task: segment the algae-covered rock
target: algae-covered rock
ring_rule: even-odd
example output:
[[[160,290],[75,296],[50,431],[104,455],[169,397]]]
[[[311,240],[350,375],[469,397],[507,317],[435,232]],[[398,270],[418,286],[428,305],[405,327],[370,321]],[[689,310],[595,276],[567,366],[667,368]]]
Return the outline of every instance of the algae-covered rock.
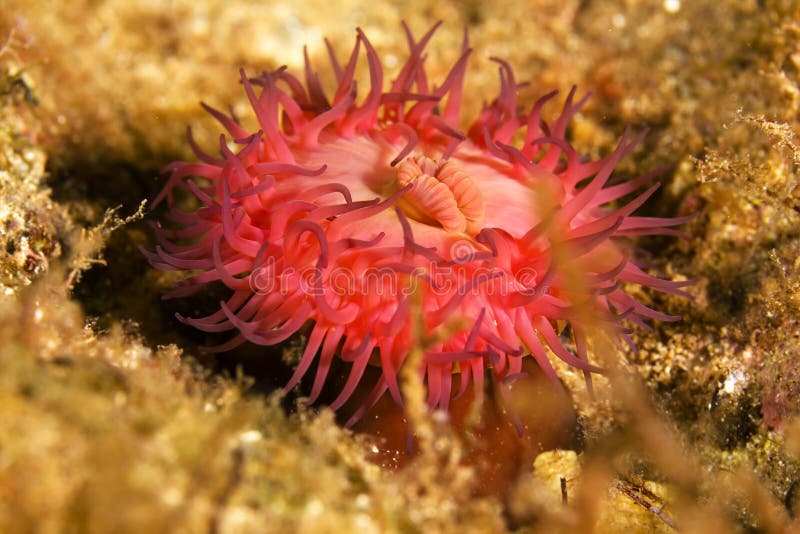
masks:
[[[34,82],[25,71],[16,50],[23,45],[14,30],[0,37],[0,295],[7,297],[12,296],[48,268],[49,263],[61,253],[59,235],[69,223],[64,209],[53,201],[45,182],[46,153],[37,141],[40,135],[40,125],[35,113],[38,103]]]
[[[524,515],[534,514],[544,523],[540,527],[540,531],[557,532],[589,531],[606,533],[623,532],[639,533],[674,531],[676,524],[665,509],[669,507],[670,490],[666,484],[648,480],[614,479],[602,485],[599,480],[583,476],[581,458],[572,450],[555,450],[541,454],[534,460],[532,473],[520,483],[511,506],[512,513]],[[586,513],[586,495],[592,495],[594,513],[590,515]],[[593,517],[593,523],[585,521],[587,517]]]

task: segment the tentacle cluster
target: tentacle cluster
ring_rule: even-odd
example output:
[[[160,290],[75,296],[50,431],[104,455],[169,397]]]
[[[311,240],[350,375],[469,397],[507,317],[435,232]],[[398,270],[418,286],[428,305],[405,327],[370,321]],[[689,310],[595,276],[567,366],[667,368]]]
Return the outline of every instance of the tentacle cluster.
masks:
[[[292,388],[317,364],[308,403],[318,399],[335,356],[352,363],[350,375],[332,406],[336,410],[349,400],[370,361],[381,365],[381,377],[349,422],[353,423],[387,391],[400,406],[404,404],[397,378],[413,343],[410,321],[412,294],[420,292],[425,330],[430,334],[455,317],[466,319],[467,328],[456,329],[426,347],[422,368],[430,407],[446,409],[450,400],[463,394],[471,383],[479,396],[488,370],[503,384],[522,373],[522,358],[528,354],[557,382],[550,353],[589,374],[602,371],[588,360],[585,310],[590,310],[610,333],[627,340],[623,320],[647,328],[646,320],[678,320],[648,307],[622,290],[622,283],[633,283],[678,295],[689,282],[662,280],[647,274],[634,262],[622,236],[679,233],[672,228],[687,220],[632,216],[656,189],[654,174],[612,184],[612,170],[642,138],[626,132],[615,151],[599,161],[584,161],[565,139],[568,122],[584,103],[570,92],[559,116],[549,125],[540,113],[554,92],[539,99],[528,112],[520,112],[516,95],[519,87],[508,64],[499,59],[500,93],[465,131],[460,125],[461,96],[470,49],[466,37],[458,60],[439,87],[430,85],[424,66],[424,50],[437,26],[417,41],[405,25],[410,55],[386,92],[378,54],[360,29],[352,53],[343,65],[327,46],[337,86],[331,96],[325,92],[307,56],[303,81],[284,68],[249,79],[242,71],[240,79],[261,129],[250,133],[235,118],[203,104],[228,132],[220,137],[218,157],[204,153],[187,133],[198,162],[175,162],[166,168],[170,178],[155,203],[168,202],[167,225],[153,224],[160,246],[144,253],[157,269],[192,271],[167,297],[183,297],[211,283],[223,283],[231,292],[215,314],[197,318],[178,316],[179,320],[207,332],[233,332],[233,338],[212,350],[225,351],[245,342],[274,346],[306,327],[309,340],[286,389]],[[480,169],[494,173],[493,195],[504,181],[523,186],[541,201],[523,229],[484,222]],[[369,87],[363,99],[357,97],[355,71],[363,47],[369,69]],[[177,188],[196,198],[199,207],[189,212],[176,208],[173,197]],[[568,350],[556,324],[570,323],[575,352]],[[403,204],[415,204],[427,219],[420,221]]]

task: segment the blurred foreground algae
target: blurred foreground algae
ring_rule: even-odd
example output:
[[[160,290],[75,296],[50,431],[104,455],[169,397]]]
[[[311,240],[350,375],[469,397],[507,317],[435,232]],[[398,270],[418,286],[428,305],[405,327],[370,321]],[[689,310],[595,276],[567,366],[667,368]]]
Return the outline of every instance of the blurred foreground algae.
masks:
[[[60,531],[65,524],[79,531],[100,532],[182,531],[339,532],[360,528],[375,531],[431,528],[442,532],[450,525],[467,523],[474,532],[502,531],[499,507],[486,500],[472,499],[468,472],[454,464],[452,474],[427,454],[401,474],[386,472],[368,461],[367,445],[340,428],[327,410],[313,416],[302,409],[287,417],[276,398],[244,397],[247,379],[231,380],[207,374],[173,346],[152,350],[118,328],[97,335],[86,324],[78,306],[65,297],[62,284],[51,285],[47,278],[23,292],[18,300],[4,300],[0,306],[0,414],[4,431],[0,446],[0,529],[7,532]]]

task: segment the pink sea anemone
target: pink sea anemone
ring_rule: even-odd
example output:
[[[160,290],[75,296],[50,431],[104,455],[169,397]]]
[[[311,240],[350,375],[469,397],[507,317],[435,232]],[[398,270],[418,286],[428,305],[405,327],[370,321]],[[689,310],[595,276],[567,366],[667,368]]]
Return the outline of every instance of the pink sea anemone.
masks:
[[[688,218],[651,218],[632,215],[657,189],[653,173],[625,182],[611,176],[616,165],[642,138],[626,131],[613,153],[597,161],[586,161],[565,139],[568,122],[587,99],[574,100],[574,88],[556,119],[547,124],[540,113],[555,92],[542,97],[526,112],[518,111],[517,84],[509,64],[499,59],[500,95],[464,130],[460,118],[469,47],[466,37],[458,60],[438,87],[427,79],[423,53],[437,26],[417,41],[404,24],[410,54],[389,89],[384,91],[384,72],[378,54],[360,29],[348,61],[341,65],[329,44],[328,50],[338,86],[327,95],[307,56],[303,81],[284,68],[240,79],[260,129],[250,132],[235,118],[202,104],[229,132],[220,136],[219,157],[206,154],[187,136],[199,161],[168,164],[169,180],[153,204],[168,200],[170,228],[154,225],[160,245],[145,254],[157,269],[194,271],[167,297],[182,297],[210,284],[223,283],[231,292],[215,314],[197,318],[178,316],[179,320],[205,332],[236,332],[233,338],[212,350],[225,351],[245,342],[273,346],[304,329],[308,342],[286,389],[294,388],[317,362],[309,403],[318,399],[335,356],[351,363],[348,379],[330,407],[337,410],[349,400],[371,362],[380,366],[380,377],[347,424],[355,423],[387,390],[398,405],[404,405],[397,375],[416,342],[411,316],[420,312],[425,356],[418,370],[426,383],[429,407],[444,409],[472,383],[479,397],[488,371],[503,385],[521,374],[523,356],[531,355],[546,374],[558,383],[550,358],[556,357],[585,372],[590,387],[590,373],[602,371],[587,355],[587,329],[601,328],[616,338],[629,341],[623,322],[647,328],[645,320],[678,320],[644,305],[622,289],[627,282],[678,295],[688,283],[659,279],[644,272],[636,262],[626,236],[669,234]],[[354,74],[363,47],[369,71],[369,88],[364,99],[358,99]],[[173,202],[176,188],[196,198],[194,211],[180,211]],[[569,324],[572,343],[558,333]],[[596,320],[587,321],[587,309]]]

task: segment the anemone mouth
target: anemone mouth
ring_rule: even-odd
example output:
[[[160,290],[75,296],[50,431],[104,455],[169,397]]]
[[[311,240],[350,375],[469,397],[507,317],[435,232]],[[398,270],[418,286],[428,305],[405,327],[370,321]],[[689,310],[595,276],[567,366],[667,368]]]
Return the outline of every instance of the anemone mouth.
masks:
[[[527,113],[520,113],[516,97],[518,85],[508,64],[499,59],[500,93],[464,131],[460,127],[461,94],[470,50],[466,36],[459,58],[440,86],[431,88],[424,66],[424,50],[438,24],[417,41],[404,23],[410,56],[387,92],[383,88],[383,71],[376,51],[360,29],[350,58],[342,65],[328,48],[337,86],[332,96],[326,95],[307,57],[303,82],[284,68],[249,79],[243,71],[240,78],[261,130],[249,133],[232,117],[205,106],[229,133],[220,137],[219,156],[206,154],[188,137],[199,161],[170,163],[168,182],[154,204],[167,200],[172,228],[154,227],[160,246],[143,252],[157,269],[194,271],[169,296],[182,297],[208,284],[222,282],[232,293],[212,315],[181,320],[206,332],[234,332],[233,338],[211,350],[227,350],[245,341],[266,346],[281,343],[305,325],[311,325],[306,346],[286,389],[292,389],[317,363],[309,403],[318,400],[335,356],[351,363],[350,375],[331,407],[337,410],[350,399],[371,360],[379,362],[382,374],[348,424],[354,423],[387,391],[400,406],[404,405],[397,377],[416,341],[410,325],[412,312],[421,314],[428,343],[418,371],[427,385],[429,407],[445,409],[472,384],[479,398],[487,371],[504,387],[520,374],[522,356],[531,356],[554,382],[559,382],[550,359],[555,357],[583,371],[591,388],[591,374],[602,370],[590,361],[586,338],[597,327],[630,344],[623,321],[647,328],[646,320],[676,320],[639,302],[621,288],[627,282],[682,296],[689,283],[655,278],[637,267],[621,237],[649,234],[671,234],[688,218],[651,218],[632,215],[657,188],[654,174],[610,185],[614,167],[642,138],[626,131],[614,152],[596,162],[582,159],[565,139],[567,123],[583,104],[571,90],[558,117],[548,125],[540,112],[554,92],[538,100]],[[371,82],[364,100],[358,100],[353,76],[363,46]],[[177,187],[196,197],[201,206],[191,213],[177,209],[171,199]],[[572,347],[560,337],[557,323],[570,324]],[[464,318],[466,327],[447,329],[452,318]],[[420,309],[412,311],[411,294],[422,295]]]
[[[484,202],[482,193],[473,180],[455,160],[437,160],[424,156],[411,156],[403,160],[398,167],[396,185],[398,189],[411,186],[404,196],[398,201],[398,205],[406,215],[424,224],[436,225],[449,232],[476,235],[482,227],[484,212]]]

